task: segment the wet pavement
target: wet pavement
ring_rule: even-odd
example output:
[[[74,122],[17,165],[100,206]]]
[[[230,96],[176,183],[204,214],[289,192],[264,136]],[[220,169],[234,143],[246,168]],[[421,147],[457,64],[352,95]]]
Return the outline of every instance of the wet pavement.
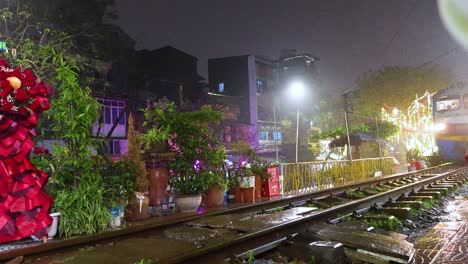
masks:
[[[454,199],[449,201],[445,210],[446,215],[440,217],[440,222],[433,227],[427,234],[416,242],[415,247],[416,251],[413,263],[418,264],[430,263],[459,264],[464,264],[468,263],[468,187],[466,184],[463,191],[462,189],[459,194]]]

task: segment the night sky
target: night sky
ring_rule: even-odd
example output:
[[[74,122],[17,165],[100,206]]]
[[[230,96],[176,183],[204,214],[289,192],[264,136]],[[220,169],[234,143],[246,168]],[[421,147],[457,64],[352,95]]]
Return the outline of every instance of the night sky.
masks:
[[[129,35],[137,41],[137,49],[155,49],[168,44],[199,58],[199,73],[207,78],[207,59],[219,57],[251,54],[277,58],[281,49],[296,49],[300,53],[310,53],[321,58],[317,64],[323,88],[333,91],[343,90],[352,86],[359,75],[371,69],[375,69],[383,65],[415,65],[427,62],[433,62],[449,68],[458,79],[464,80],[463,76],[468,72],[468,55],[453,39],[442,25],[435,0],[290,0],[286,1],[270,0],[174,0],[168,1],[146,0],[116,0],[120,18],[117,22]]]

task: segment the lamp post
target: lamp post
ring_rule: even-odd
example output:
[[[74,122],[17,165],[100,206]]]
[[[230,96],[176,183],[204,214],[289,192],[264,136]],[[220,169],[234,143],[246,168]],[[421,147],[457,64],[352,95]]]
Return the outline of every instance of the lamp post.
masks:
[[[291,83],[291,84],[289,88],[288,93],[290,97],[297,101],[304,97],[305,93],[305,88],[303,83],[298,81]],[[299,114],[300,116],[299,108],[299,104],[297,105],[296,124],[296,136],[295,157],[295,162],[298,163],[298,156],[299,136]]]
[[[274,128],[275,136],[278,136],[277,130],[276,111],[276,95],[277,89],[280,85],[279,77],[279,73],[283,63],[292,60],[300,59],[308,64],[315,61],[319,60],[319,58],[308,54],[300,54],[281,58],[278,60],[273,62],[276,70],[275,79],[276,84],[273,96],[274,97],[273,108]],[[303,84],[299,83],[293,83],[290,88],[290,94],[296,90],[295,92],[299,92],[299,95],[294,95],[295,97],[300,97],[304,95],[305,91]],[[299,114],[299,107],[297,107],[297,115],[296,138],[296,164],[298,161],[298,148]],[[278,145],[275,137],[275,146],[276,160],[278,163],[279,159],[278,150]],[[299,99],[301,98],[297,98],[295,100]]]

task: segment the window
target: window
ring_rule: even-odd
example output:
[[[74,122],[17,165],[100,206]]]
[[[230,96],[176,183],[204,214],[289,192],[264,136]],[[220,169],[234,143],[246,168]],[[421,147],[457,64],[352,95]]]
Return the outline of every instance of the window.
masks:
[[[107,147],[108,154],[117,155],[121,155],[121,149],[120,140],[109,140],[108,149]]]
[[[267,135],[269,134],[265,131],[260,131],[259,134],[259,140],[267,140]]]
[[[99,97],[98,102],[102,104],[102,122],[105,124],[113,124],[119,117],[121,113],[121,112],[125,110],[125,101],[121,100],[109,99],[104,99],[100,98]],[[118,122],[119,125],[126,125],[125,114],[122,114],[121,117]]]
[[[465,109],[468,109],[468,94],[464,94],[463,99],[463,104]]]
[[[436,98],[436,111],[451,111],[456,110],[460,108],[460,99],[458,95],[450,95],[446,96],[442,96],[438,98]]]
[[[280,132],[273,132],[274,140],[278,141],[282,141],[282,133]]]
[[[225,89],[224,84],[225,83],[222,82],[218,83],[218,92],[220,93],[224,93]]]
[[[257,93],[262,93],[262,92],[264,89],[266,85],[266,82],[265,81],[261,79],[257,79]]]

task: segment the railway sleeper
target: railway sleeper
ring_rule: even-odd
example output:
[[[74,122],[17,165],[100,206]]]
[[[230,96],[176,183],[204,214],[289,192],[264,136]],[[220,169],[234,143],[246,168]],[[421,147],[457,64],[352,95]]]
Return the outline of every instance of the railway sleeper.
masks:
[[[432,191],[434,192],[424,191],[419,191],[417,192],[413,192],[409,193],[408,197],[417,196],[430,196],[434,198],[435,199],[439,199],[441,198],[441,194],[440,192]]]
[[[440,192],[442,196],[448,196],[451,192],[448,188],[436,187],[423,187],[421,190],[421,191],[426,192]]]
[[[422,208],[422,202],[420,201],[395,201],[391,202],[388,202],[383,205],[383,207],[408,207],[412,209],[418,210]]]
[[[454,185],[444,184],[432,184],[430,185],[429,186],[429,187],[438,188],[445,188],[449,189],[450,192],[456,191],[455,190],[457,186],[458,185],[452,184]]]
[[[442,186],[444,184],[457,185],[455,186],[460,187],[464,185],[464,182],[460,180],[445,180],[441,181]]]
[[[411,217],[411,208],[407,207],[376,207],[372,206],[369,212],[378,214],[382,214],[394,216],[399,219],[402,220],[407,219]]]
[[[396,200],[399,201],[417,201],[428,202],[432,202],[434,200],[432,196],[427,196],[420,195],[416,196],[401,196]]]

